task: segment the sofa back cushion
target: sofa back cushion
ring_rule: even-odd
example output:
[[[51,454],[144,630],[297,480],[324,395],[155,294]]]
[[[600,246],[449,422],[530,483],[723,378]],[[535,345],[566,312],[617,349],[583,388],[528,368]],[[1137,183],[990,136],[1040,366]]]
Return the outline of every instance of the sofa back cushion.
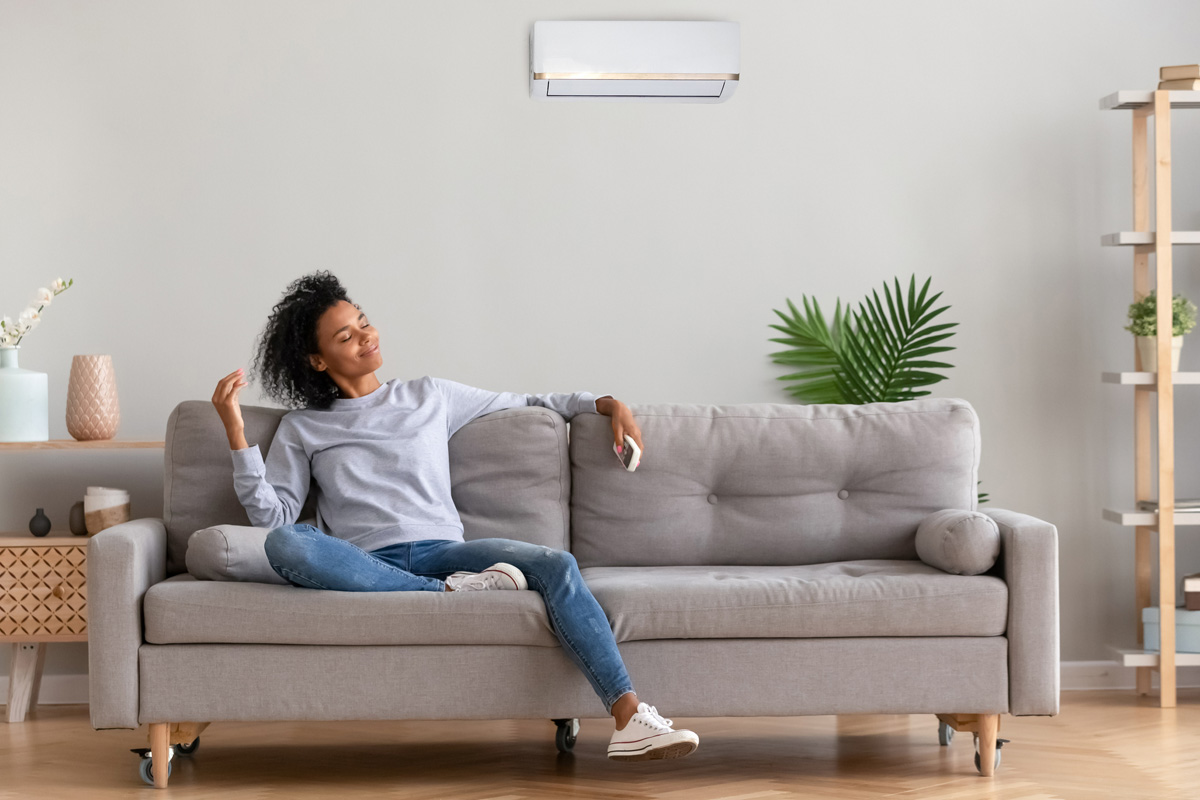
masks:
[[[609,417],[586,414],[573,418],[569,450],[572,471],[571,548],[580,566],[723,565],[793,565],[869,559],[916,559],[915,533],[923,518],[940,509],[976,510],[980,438],[977,414],[969,403],[960,399],[922,398],[905,402],[856,405],[741,404],[737,405],[658,404],[629,405],[642,434],[645,453],[636,472],[624,471],[613,452],[613,431]]]
[[[515,407],[480,416],[458,430],[448,442],[452,498],[462,521],[466,540],[493,537],[516,539],[559,549],[568,547],[570,480],[565,419],[557,412],[543,407]],[[232,460],[224,428],[211,401],[190,400],[179,403],[169,416],[165,438],[164,491],[164,521],[168,535],[168,576],[186,572],[185,554],[189,537],[198,530],[222,524],[252,525],[234,490]],[[258,444],[265,461],[275,432],[286,410],[273,407],[242,405],[247,443]],[[310,491],[297,520],[316,518],[315,491]]]

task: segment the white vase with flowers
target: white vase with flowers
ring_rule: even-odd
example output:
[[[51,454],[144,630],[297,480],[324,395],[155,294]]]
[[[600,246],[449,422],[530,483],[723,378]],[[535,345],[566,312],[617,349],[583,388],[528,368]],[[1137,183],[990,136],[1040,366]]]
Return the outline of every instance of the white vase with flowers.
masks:
[[[18,357],[21,340],[40,323],[42,311],[54,298],[73,284],[73,279],[65,282],[58,277],[49,288],[40,288],[34,300],[20,313],[17,322],[6,316],[0,318],[0,441],[11,442],[48,441],[48,377],[46,373],[19,368]]]

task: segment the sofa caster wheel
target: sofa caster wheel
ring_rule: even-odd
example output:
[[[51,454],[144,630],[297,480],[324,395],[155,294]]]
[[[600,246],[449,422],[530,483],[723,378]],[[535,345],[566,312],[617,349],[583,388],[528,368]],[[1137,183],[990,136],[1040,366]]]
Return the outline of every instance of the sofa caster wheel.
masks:
[[[938,729],[938,741],[941,746],[947,746],[951,744],[955,731],[947,722],[939,722]]]
[[[151,786],[154,786],[153,767],[153,760],[149,748],[136,748],[131,751],[140,755],[139,773],[143,781]],[[173,748],[168,748],[168,755],[167,776],[169,778],[173,770]]]
[[[152,758],[146,758],[142,760],[139,768],[139,772],[144,782],[151,786],[155,786],[154,782],[152,762]],[[173,764],[169,759],[168,764],[167,774],[169,778],[173,770]]]
[[[1001,750],[1004,744],[1011,740],[997,738],[993,768],[993,772],[999,768],[1001,761]],[[980,754],[978,750],[978,740],[976,736],[976,749],[974,757],[974,762],[977,770],[982,774],[982,770]]]
[[[977,770],[982,774],[982,769],[980,755],[978,751],[976,751],[974,757],[974,762]],[[1001,761],[1001,753],[998,748],[995,753],[994,765],[993,770],[998,769]]]
[[[201,738],[197,737],[189,744],[177,744],[172,747],[173,752],[182,755],[189,756],[195,752],[199,745],[200,739]]]
[[[562,753],[567,753],[572,751],[575,744],[580,725],[577,718],[569,719],[557,719],[553,720],[557,727],[555,741],[558,751]]]

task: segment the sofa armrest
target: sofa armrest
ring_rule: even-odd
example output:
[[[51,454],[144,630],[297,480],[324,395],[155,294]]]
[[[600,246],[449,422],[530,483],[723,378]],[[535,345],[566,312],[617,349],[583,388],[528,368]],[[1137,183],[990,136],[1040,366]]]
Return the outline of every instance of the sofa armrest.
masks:
[[[1001,535],[1001,551],[998,562],[1008,587],[1009,599],[1007,634],[1009,653],[1010,712],[1014,715],[1055,715],[1059,712],[1060,661],[1058,563],[1057,529],[1054,525],[1031,516],[1008,510],[992,509],[984,512],[998,523]]]
[[[139,649],[144,640],[142,600],[149,587],[166,578],[166,529],[162,518],[143,518],[122,523],[105,529],[89,539],[87,556],[89,700],[91,722],[95,730],[119,728],[134,729],[139,728]]]

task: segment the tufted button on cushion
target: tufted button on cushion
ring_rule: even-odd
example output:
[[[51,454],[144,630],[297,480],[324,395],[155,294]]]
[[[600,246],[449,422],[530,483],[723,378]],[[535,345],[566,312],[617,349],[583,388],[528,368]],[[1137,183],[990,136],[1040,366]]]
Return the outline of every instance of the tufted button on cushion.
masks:
[[[717,496],[710,493],[707,498],[708,502],[711,504],[717,504]]]
[[[844,489],[839,491],[837,496],[841,499],[845,499],[849,496],[849,492]]]

